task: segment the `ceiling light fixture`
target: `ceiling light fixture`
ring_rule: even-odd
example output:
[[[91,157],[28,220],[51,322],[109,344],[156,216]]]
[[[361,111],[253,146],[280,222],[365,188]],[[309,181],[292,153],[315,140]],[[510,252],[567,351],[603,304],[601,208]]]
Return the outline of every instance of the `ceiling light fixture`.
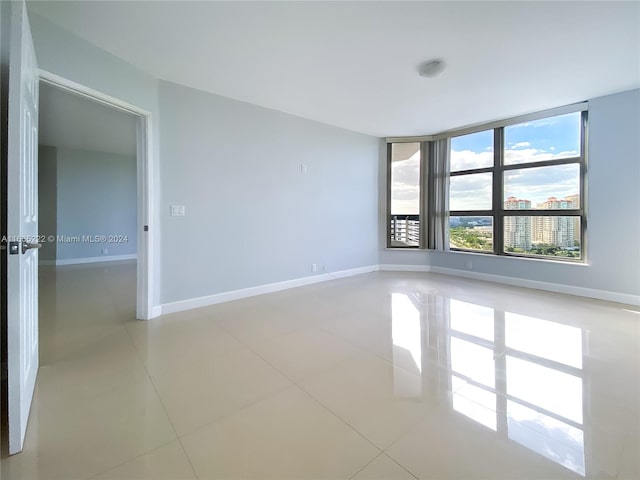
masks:
[[[446,64],[442,59],[435,59],[423,63],[419,66],[418,70],[419,76],[431,78],[436,76],[440,74],[445,68]]]

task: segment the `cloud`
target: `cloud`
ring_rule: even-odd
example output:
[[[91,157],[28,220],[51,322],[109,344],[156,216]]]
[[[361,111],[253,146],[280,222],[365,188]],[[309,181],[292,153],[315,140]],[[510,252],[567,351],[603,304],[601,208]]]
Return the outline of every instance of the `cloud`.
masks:
[[[489,167],[493,165],[493,147],[482,152],[476,152],[469,150],[456,151],[452,149],[450,156],[450,167],[451,171],[459,171],[471,169]]]
[[[409,158],[401,161],[396,161],[392,163],[391,213],[394,214],[419,214],[420,188],[419,189],[420,180],[420,153],[417,152]]]
[[[482,174],[476,174],[451,177],[450,182],[450,210],[475,210],[482,209],[487,210],[491,209],[492,193],[492,173],[484,173]]]

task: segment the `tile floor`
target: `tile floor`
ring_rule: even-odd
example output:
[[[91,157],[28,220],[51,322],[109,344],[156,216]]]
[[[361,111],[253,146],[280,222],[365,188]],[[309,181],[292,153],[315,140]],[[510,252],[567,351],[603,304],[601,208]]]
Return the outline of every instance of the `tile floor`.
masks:
[[[637,308],[438,275],[383,272],[343,279],[166,316],[148,322],[134,321],[135,265],[120,263],[41,269],[41,366],[23,453],[2,460],[2,479],[393,479],[561,479],[569,478],[640,479],[640,315]]]

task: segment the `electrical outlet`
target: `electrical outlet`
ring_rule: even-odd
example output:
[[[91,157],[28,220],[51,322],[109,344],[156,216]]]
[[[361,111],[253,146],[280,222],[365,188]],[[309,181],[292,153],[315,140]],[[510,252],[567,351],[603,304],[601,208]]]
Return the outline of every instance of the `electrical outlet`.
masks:
[[[318,268],[317,264],[312,264],[311,267],[311,269],[313,273],[317,272],[317,268]]]
[[[466,269],[471,270],[472,270],[473,267],[472,260],[467,260],[466,263]]]
[[[108,250],[107,248],[103,248],[102,251],[102,255],[108,255]]]

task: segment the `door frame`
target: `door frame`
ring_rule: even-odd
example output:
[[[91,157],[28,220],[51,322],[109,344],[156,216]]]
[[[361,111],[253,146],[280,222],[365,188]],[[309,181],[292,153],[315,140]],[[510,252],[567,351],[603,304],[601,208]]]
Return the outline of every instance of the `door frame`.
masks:
[[[136,116],[136,131],[137,195],[137,278],[136,301],[136,318],[142,320],[148,320],[158,315],[153,303],[156,274],[154,258],[155,226],[153,222],[154,215],[153,200],[155,192],[153,182],[153,174],[156,161],[153,145],[151,112],[117,98],[78,83],[48,71],[39,69],[39,80],[71,93]]]

